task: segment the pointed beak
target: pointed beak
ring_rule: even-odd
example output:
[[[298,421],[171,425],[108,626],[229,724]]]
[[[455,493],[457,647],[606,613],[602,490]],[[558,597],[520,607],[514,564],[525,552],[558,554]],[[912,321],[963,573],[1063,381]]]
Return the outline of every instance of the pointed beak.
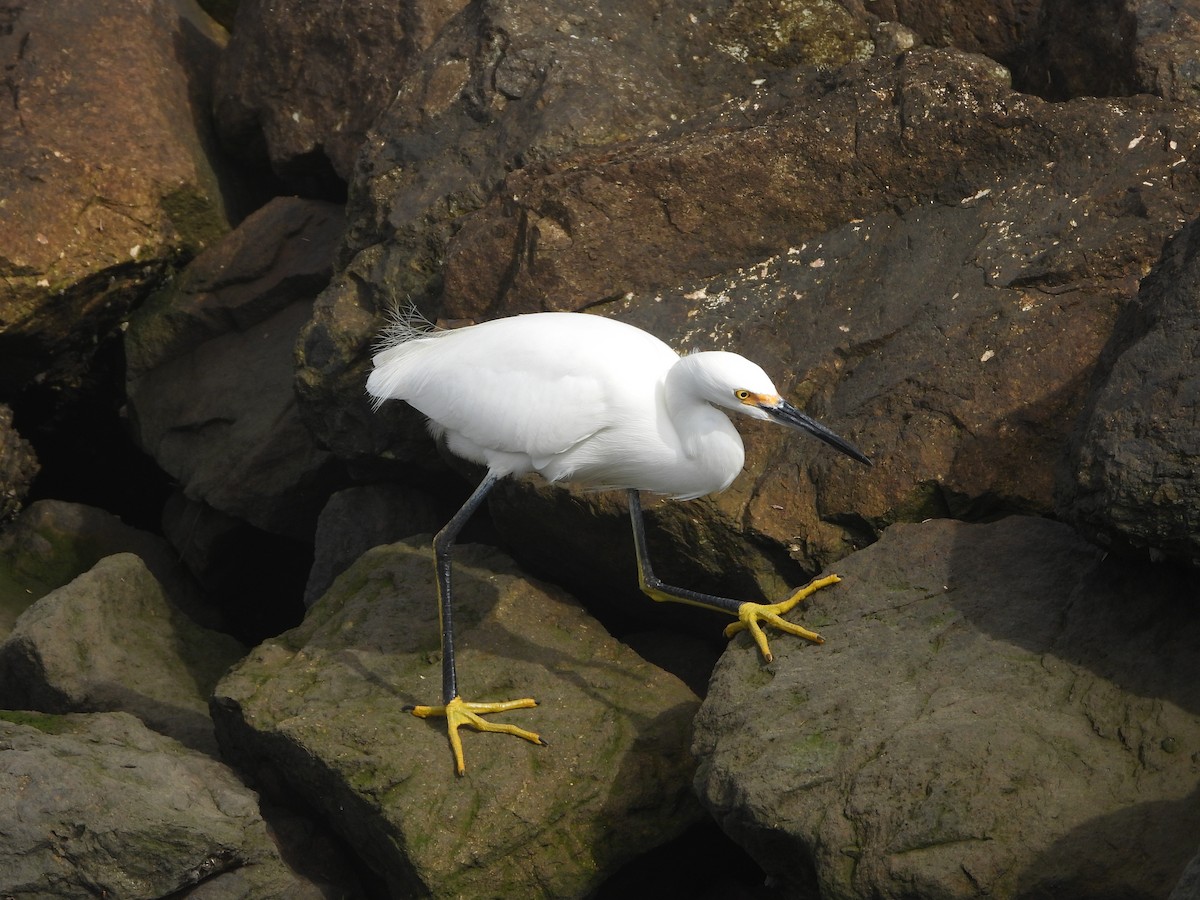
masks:
[[[781,397],[775,404],[763,403],[758,405],[774,421],[807,433],[830,445],[845,454],[869,466],[873,464],[866,455],[849,442],[835,433],[824,425],[797,409]]]

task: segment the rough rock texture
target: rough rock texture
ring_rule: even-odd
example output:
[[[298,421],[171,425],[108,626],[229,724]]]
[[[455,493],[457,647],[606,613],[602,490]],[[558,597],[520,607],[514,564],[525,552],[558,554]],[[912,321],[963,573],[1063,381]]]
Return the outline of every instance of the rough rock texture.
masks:
[[[441,667],[431,552],[404,543],[373,549],[338,579],[301,626],[261,645],[218,685],[212,705],[220,742],[227,759],[255,774],[265,788],[295,796],[321,812],[384,878],[395,896],[583,896],[616,867],[681,832],[697,813],[688,783],[692,767],[685,743],[698,700],[681,682],[654,668],[617,642],[564,595],[522,580],[502,554],[472,544],[459,549],[455,571],[459,680],[466,700],[538,698],[539,708],[509,713],[507,720],[541,733],[548,748],[503,735],[464,734],[467,775],[456,777],[443,722],[419,720],[403,710],[405,703],[438,703]]]
[[[373,120],[392,100],[414,54],[425,48],[448,19],[465,5],[465,0],[417,0],[401,3],[346,3],[339,0],[244,0],[239,4],[233,36],[217,70],[214,104],[216,125],[225,145],[254,163],[268,162],[275,173],[294,188],[330,192],[332,176],[349,182],[355,157]]]
[[[703,801],[728,833],[795,891],[814,887],[827,897],[973,896],[1164,897],[1195,852],[1200,816],[1195,800],[1200,742],[1200,623],[1194,614],[1196,576],[1110,561],[1063,525],[1029,517],[1011,517],[987,526],[943,520],[892,527],[877,544],[840,562],[842,583],[817,593],[799,618],[825,635],[823,647],[775,640],[776,663],[763,669],[735,646],[722,658],[695,726],[696,786]]]
[[[355,256],[325,292],[304,335],[297,381],[306,416],[323,442],[344,455],[377,455],[394,435],[386,436],[361,394],[366,351],[379,326],[379,311],[391,304],[429,300],[441,292],[441,268],[448,243],[464,215],[479,207],[512,169],[588,147],[608,146],[662,130],[746,88],[766,64],[729,47],[731,9],[721,5],[700,10],[691,2],[628,0],[599,3],[589,0],[474,2],[445,26],[400,85],[394,101],[376,121],[363,148],[349,201],[346,256]],[[855,57],[859,44],[828,37],[830,65]],[[755,2],[747,5],[747,22],[765,5]]]
[[[203,111],[208,107],[207,83],[225,34],[190,0],[147,3],[136,0],[99,0],[83,4],[64,0],[50,1],[7,6],[0,13],[0,57],[4,62],[5,127],[0,130],[0,317],[0,394],[9,395],[37,386],[72,386],[85,376],[96,345],[149,290],[175,258],[196,253],[228,228]]]
[[[196,587],[180,563],[178,555],[162,537],[128,526],[106,511],[84,505],[51,500],[41,500],[30,505],[0,533],[0,641],[6,637],[20,614],[37,600],[89,570],[103,558],[119,553],[134,553],[141,559],[176,607],[186,611],[202,624],[214,626],[218,622],[210,608],[203,604]]]
[[[511,176],[493,202],[464,220],[446,259],[446,316],[476,318],[545,308],[580,309],[609,290],[628,294],[590,307],[646,328],[683,350],[718,348],[747,352],[772,373],[785,395],[863,447],[877,464],[871,472],[781,428],[746,426],[749,473],[722,496],[662,509],[662,529],[692,538],[691,566],[747,573],[767,594],[790,560],[811,573],[862,544],[888,523],[937,515],[976,517],[1012,510],[1045,513],[1054,510],[1054,477],[1095,366],[1121,307],[1159,258],[1163,244],[1200,208],[1195,113],[1143,98],[1051,104],[1011,93],[987,61],[954,53],[913,52],[896,64],[875,64],[791,89],[774,85],[726,116],[682,136]],[[546,521],[548,547],[557,548],[588,520],[575,516],[568,530]],[[401,422],[391,453],[409,452],[402,410],[389,409],[381,415]],[[545,519],[546,510],[525,504],[506,521]],[[729,273],[669,287],[688,272],[723,270]],[[708,192],[697,206],[695,186],[719,182],[728,193]]]
[[[6,522],[18,512],[31,484],[39,469],[37,457],[32,447],[13,427],[11,410],[7,405],[0,403],[0,523]]]
[[[131,417],[140,445],[180,482],[187,495],[268,531],[311,540],[317,514],[334,476],[331,458],[308,438],[291,390],[295,336],[310,316],[312,298],[328,281],[333,252],[343,227],[339,206],[282,197],[269,203],[189,266],[177,284],[141,308],[131,320],[126,342]]]
[[[1072,452],[1060,482],[1059,511],[1096,540],[1115,549],[1135,549],[1200,565],[1200,370],[1200,302],[1200,223],[1192,223],[1168,248],[1163,261],[1143,283],[1139,296],[1126,310],[1110,338],[1105,367],[1081,417]]]
[[[1120,308],[1158,259],[1163,245],[1200,206],[1196,161],[1200,114],[1144,98],[1051,104],[1012,93],[992,63],[962,54],[924,51],[841,71],[833,77],[771,87],[677,134],[612,152],[516,172],[488,205],[464,218],[446,253],[444,313],[450,318],[480,318],[544,308],[580,309],[625,291],[627,299],[603,307],[685,349],[722,348],[753,353],[791,398],[864,447],[879,465],[869,474],[780,429],[750,429],[749,479],[717,498],[669,511],[671,531],[715,534],[719,546],[749,530],[766,560],[742,567],[774,572],[789,563],[812,572],[858,546],[890,522],[946,513],[977,516],[1000,510],[1052,511],[1054,474],[1091,374]],[[353,425],[353,442],[388,429],[390,455],[422,462],[418,417],[391,410],[362,426],[361,371],[325,410],[302,385],[306,414],[319,434],[346,449],[330,431]],[[306,346],[330,309],[336,286],[320,300]],[[362,359],[350,342],[322,359]],[[715,277],[670,288],[689,273],[713,272]],[[740,555],[736,549],[695,555],[723,560]]]
[[[324,895],[316,886],[292,874],[283,863],[258,810],[258,799],[224,766],[146,728],[133,717],[122,713],[55,716],[0,711],[0,819],[4,824],[4,840],[0,842],[0,895],[17,900],[54,900],[65,897],[159,898],[163,897],[228,898],[232,900],[314,900]]]
[[[337,577],[365,552],[373,547],[423,533],[434,534],[447,523],[455,511],[416,489],[393,484],[351,487],[332,495],[321,512],[314,540],[316,554],[305,590],[305,605],[310,606],[317,602]]]
[[[104,558],[86,573],[39,600],[23,613],[0,649],[0,708],[36,710],[47,713],[123,711],[137,715],[146,725],[194,749],[216,753],[207,700],[219,678],[246,651],[237,641],[223,634],[200,627],[171,605],[160,585],[139,557],[126,553]]]

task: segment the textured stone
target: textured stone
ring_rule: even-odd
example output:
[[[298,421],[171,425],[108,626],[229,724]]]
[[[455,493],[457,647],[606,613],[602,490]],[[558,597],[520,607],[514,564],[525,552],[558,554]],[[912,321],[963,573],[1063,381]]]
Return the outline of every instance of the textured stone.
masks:
[[[677,835],[697,816],[688,781],[693,767],[685,744],[698,699],[677,679],[651,666],[612,638],[565,595],[520,578],[503,556],[474,544],[458,548],[454,572],[457,655],[461,693],[468,701],[536,696],[540,706],[495,717],[539,732],[550,746],[544,747],[503,735],[463,732],[467,775],[456,777],[443,721],[417,719],[402,708],[409,703],[437,703],[440,695],[439,635],[431,551],[401,543],[372,549],[338,579],[299,627],[261,645],[217,686],[212,711],[225,758],[250,771],[266,791],[298,798],[319,811],[400,896],[584,896],[624,862]]]
[[[1196,576],[1107,559],[1062,524],[1017,515],[988,526],[941,520],[892,527],[878,543],[839,562],[843,582],[816,594],[796,618],[823,633],[824,646],[775,640],[775,663],[764,668],[743,652],[748,640],[737,639],[719,663],[695,728],[698,792],[723,829],[793,891],[840,897],[1114,896],[1165,897],[1195,851],[1200,815],[1194,799],[1200,772],[1200,622],[1193,613]]]

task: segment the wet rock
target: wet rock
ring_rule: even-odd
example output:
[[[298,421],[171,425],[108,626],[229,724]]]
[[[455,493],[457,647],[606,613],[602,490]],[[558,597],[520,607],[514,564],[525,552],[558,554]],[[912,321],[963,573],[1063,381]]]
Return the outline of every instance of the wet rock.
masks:
[[[244,0],[239,6],[233,35],[218,67],[215,88],[215,118],[222,141],[232,152],[255,164],[269,163],[273,172],[292,187],[309,195],[337,193],[336,181],[348,182],[367,129],[394,97],[398,82],[409,69],[413,56],[425,48],[448,19],[465,5],[465,0],[419,0],[397,7],[386,4],[347,4],[333,0],[291,0],[267,3]]]
[[[50,0],[42,3],[10,6],[0,13],[0,53],[5,67],[6,124],[0,135],[0,313],[0,391],[8,397],[31,390],[72,388],[85,379],[97,346],[179,257],[193,255],[228,229],[217,169],[209,156],[212,142],[206,128],[210,74],[225,34],[190,0],[148,4],[127,0],[100,0],[87,4]]]
[[[0,817],[5,823],[5,840],[0,843],[0,895],[26,900],[87,896],[157,899],[164,896],[317,900],[325,894],[314,884],[293,874],[283,863],[260,814],[256,795],[244,787],[226,767],[144,727],[137,719],[122,713],[56,716],[0,711]]]
[[[295,336],[310,316],[312,299],[328,280],[333,251],[343,228],[340,206],[280,197],[251,216],[219,244],[193,261],[175,287],[141,308],[131,320],[126,339],[130,414],[140,445],[181,484],[188,496],[270,532],[310,540],[324,495],[335,482],[337,468],[328,454],[314,443],[296,411],[292,382]]]
[[[39,500],[29,506],[0,533],[0,640],[6,637],[20,614],[37,600],[89,570],[103,558],[119,553],[134,553],[141,559],[174,605],[202,624],[215,628],[219,623],[212,609],[206,606],[176,553],[162,537],[127,525],[110,513],[90,506],[53,500]]]
[[[1200,223],[1193,222],[1168,248],[1163,260],[1142,284],[1137,300],[1126,309],[1111,337],[1097,383],[1078,424],[1072,450],[1059,482],[1059,513],[1097,541],[1113,549],[1200,564],[1200,377],[1195,366],[1200,354],[1200,312],[1195,301],[1200,291]]]
[[[535,696],[541,706],[507,714],[507,720],[541,733],[548,748],[503,735],[464,733],[467,775],[456,776],[443,722],[418,720],[402,708],[409,703],[438,703],[441,667],[431,552],[403,543],[372,549],[337,580],[300,627],[260,646],[218,685],[212,709],[225,757],[254,774],[268,793],[294,795],[321,812],[399,896],[513,895],[584,896],[619,865],[680,833],[697,816],[688,781],[692,766],[684,745],[698,700],[682,683],[646,663],[611,638],[564,595],[523,580],[501,554],[473,544],[459,548],[455,571],[459,677],[464,697],[482,700]]]
[[[32,447],[13,427],[11,410],[7,405],[0,403],[0,523],[6,522],[20,510],[22,503],[39,468],[37,457]]]
[[[840,562],[841,583],[818,592],[796,618],[824,634],[823,646],[775,640],[775,663],[764,669],[745,652],[748,640],[739,636],[720,662],[696,724],[697,790],[724,830],[793,891],[845,897],[915,896],[1165,897],[1195,851],[1200,702],[1194,574],[1114,563],[1058,522],[1015,516],[987,526],[939,520],[890,528],[878,543]]]
[[[161,586],[139,557],[126,553],[104,558],[86,573],[43,597],[23,613],[0,648],[0,708],[36,710],[47,713],[123,711],[137,715],[146,725],[194,749],[215,754],[215,744],[206,702],[216,682],[245,651],[238,641],[195,624],[168,601]]]

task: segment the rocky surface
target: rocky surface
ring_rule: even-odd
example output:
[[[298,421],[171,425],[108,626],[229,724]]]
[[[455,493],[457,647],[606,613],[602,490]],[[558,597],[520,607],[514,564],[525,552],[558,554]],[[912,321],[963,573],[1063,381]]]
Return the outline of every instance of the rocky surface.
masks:
[[[0,55],[3,59],[7,123],[0,136],[0,304],[0,387],[8,397],[58,387],[76,389],[88,379],[98,345],[181,257],[187,258],[220,236],[229,226],[206,110],[209,104],[208,76],[226,36],[191,0],[146,4],[130,0],[105,0],[84,4],[55,0],[44,3],[7,6],[0,16]]]
[[[138,556],[126,553],[104,558],[83,575],[43,597],[22,614],[0,647],[0,708],[34,710],[56,713],[121,710],[136,715],[148,726],[192,748],[215,755],[216,747],[206,702],[220,676],[246,651],[233,637],[198,626],[170,602],[161,586]]]
[[[16,898],[57,898],[73,896],[277,898],[317,898],[325,895],[318,885],[294,875],[283,862],[258,809],[258,799],[224,766],[144,727],[138,720],[124,713],[57,716],[0,712],[0,815],[5,823],[0,849],[0,894]]]
[[[1200,357],[1200,311],[1195,300],[1200,294],[1200,230],[1194,222],[1167,247],[1164,260],[1144,282],[1136,301],[1127,307],[1110,337],[1103,366],[1080,423],[1060,490],[1060,511],[1105,547],[1118,543],[1127,551],[1147,551],[1152,558],[1170,556],[1194,566],[1200,563],[1200,487],[1194,474],[1200,456],[1200,375],[1195,364]]]
[[[39,599],[87,572],[103,558],[120,553],[134,554],[151,573],[176,607],[185,611],[202,624],[218,625],[219,617],[201,595],[196,584],[178,558],[178,553],[163,537],[130,526],[103,510],[79,504],[53,500],[38,500],[27,507],[0,534],[0,640],[7,638],[18,617]]]
[[[13,428],[11,408],[0,403],[0,521],[12,518],[19,510],[39,467],[36,455],[31,445]]]
[[[1197,0],[1052,3],[924,0],[697,3],[420,0],[395,8],[328,1],[205,5],[235,29],[231,44],[192,2],[0,9],[5,91],[18,120],[0,139],[0,405],[0,509],[31,506],[0,528],[0,624],[17,667],[2,685],[13,706],[127,709],[166,729],[150,712],[186,707],[194,745],[210,729],[197,704],[229,653],[190,684],[189,652],[164,637],[187,615],[259,647],[223,682],[216,706],[224,759],[263,793],[283,858],[316,876],[288,874],[256,851],[211,841],[220,876],[195,885],[197,857],[171,836],[186,798],[133,790],[171,851],[144,890],[95,873],[92,852],[132,839],[71,844],[50,864],[36,845],[0,838],[0,851],[117,896],[278,896],[479,893],[489,873],[533,896],[1158,896],[1194,893],[1196,752],[1196,564],[1195,277],[1200,176]],[[466,537],[509,551],[464,550],[461,576],[476,608],[460,674],[469,689],[538,693],[543,705],[511,717],[544,733],[551,747],[467,733],[468,776],[454,777],[443,729],[402,713],[405,701],[437,699],[438,663],[427,542],[390,543],[442,524],[480,474],[447,458],[402,407],[373,414],[362,389],[372,344],[389,307],[410,303],[446,324],[543,308],[586,310],[640,324],[684,350],[718,346],[756,357],[790,398],[872,453],[869,472],[794,434],[748,425],[748,472],[725,494],[688,503],[648,502],[649,541],[659,574],[695,588],[773,600],[821,568],[846,576],[794,616],[826,632],[820,649],[775,638],[776,663],[764,667],[743,638],[725,650],[721,615],[646,602],[636,585],[624,502],[525,480],[501,485]],[[116,741],[133,772],[104,767],[102,783],[57,768],[64,720],[21,709],[6,718],[30,725],[0,763],[29,759],[55,776],[61,835],[113,834],[103,800],[112,780],[158,770],[165,739],[122,721]],[[695,733],[702,807],[687,799],[687,722],[696,700],[662,666],[709,696]],[[237,802],[220,806],[210,832],[258,834]],[[232,772],[207,759],[206,781],[232,785]],[[640,770],[646,759],[672,773],[662,787]],[[587,613],[522,570],[570,589]],[[45,897],[45,882],[23,884],[0,892]],[[153,677],[129,648],[153,646]],[[601,754],[585,723],[623,751]],[[50,651],[75,642],[88,666]]]
[[[148,301],[130,320],[126,343],[130,416],[137,440],[181,486],[187,496],[267,531],[310,540],[320,507],[333,482],[334,461],[312,441],[298,415],[290,389],[296,336],[311,314],[312,296],[328,281],[332,255],[342,229],[341,209],[330,204],[279,197],[249,217],[225,240],[199,256],[177,283]]]
[[[542,734],[548,748],[502,735],[463,734],[467,775],[455,775],[443,722],[417,720],[403,706],[439,702],[441,669],[432,554],[424,542],[382,546],[367,552],[336,581],[299,627],[259,646],[220,683],[213,698],[214,715],[224,755],[276,791],[297,797],[318,811],[384,876],[392,896],[584,896],[623,863],[681,833],[696,817],[686,739],[699,701],[680,681],[645,662],[610,636],[569,597],[526,580],[499,552],[469,545],[457,554],[455,606],[461,687],[465,700],[482,701],[534,696],[541,706],[496,717]]]
[[[942,520],[893,527],[873,546],[841,561],[842,582],[813,596],[803,618],[828,639],[821,648],[788,643],[766,670],[733,650],[722,657],[696,724],[697,790],[723,827],[798,895],[812,888],[821,896],[1165,896],[1194,852],[1200,816],[1196,808],[1200,697],[1194,653],[1200,629],[1191,607],[1200,582],[1192,575],[1109,560],[1064,525],[1018,515],[987,526]]]

